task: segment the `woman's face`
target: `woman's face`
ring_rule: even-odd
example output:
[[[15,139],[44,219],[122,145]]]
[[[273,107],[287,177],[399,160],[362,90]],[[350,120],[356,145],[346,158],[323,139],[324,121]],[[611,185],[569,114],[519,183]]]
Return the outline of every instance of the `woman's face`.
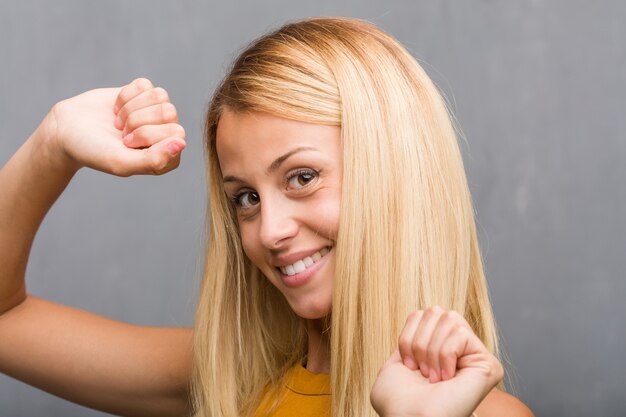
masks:
[[[330,314],[335,266],[335,245],[338,227],[341,190],[341,166],[340,127],[298,122],[259,112],[237,113],[226,109],[220,117],[217,132],[217,151],[226,193],[236,212],[244,251],[249,258],[284,296],[296,314],[307,319],[321,318]]]

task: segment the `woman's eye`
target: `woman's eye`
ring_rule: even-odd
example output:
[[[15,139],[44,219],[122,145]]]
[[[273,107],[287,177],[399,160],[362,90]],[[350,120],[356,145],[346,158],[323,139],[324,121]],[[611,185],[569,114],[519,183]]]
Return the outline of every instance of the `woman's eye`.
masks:
[[[314,171],[306,170],[307,171],[302,171],[294,173],[293,175],[289,177],[288,182],[289,187],[295,189],[299,189],[304,187],[310,183],[316,178],[318,174]]]
[[[235,195],[232,199],[233,203],[238,207],[244,209],[248,209],[253,207],[259,203],[260,199],[259,195],[255,192],[248,191],[244,191]]]

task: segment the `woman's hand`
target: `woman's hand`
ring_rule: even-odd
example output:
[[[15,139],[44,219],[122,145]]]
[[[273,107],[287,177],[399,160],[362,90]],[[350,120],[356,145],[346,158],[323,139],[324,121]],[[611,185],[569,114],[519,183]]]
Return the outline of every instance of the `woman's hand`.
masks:
[[[400,336],[398,348],[381,369],[371,393],[371,402],[377,412],[382,416],[388,417],[392,416],[469,417],[481,401],[503,377],[503,369],[500,363],[486,348],[474,333],[469,325],[459,313],[435,307],[422,311],[417,311],[410,315]]]
[[[145,173],[161,174],[177,166],[181,149],[185,146],[184,132],[164,90],[153,87],[149,81],[140,79],[122,88],[93,90],[56,104],[33,134],[0,170],[0,347],[0,372],[77,403],[116,415],[177,416],[190,415],[189,384],[192,367],[192,333],[190,329],[181,329],[133,326],[29,296],[26,291],[25,272],[34,237],[45,215],[80,167],[85,166],[124,176]],[[124,143],[124,133],[132,135]]]
[[[179,123],[176,108],[170,102],[167,92],[161,88],[155,88],[149,80],[140,77],[122,88],[106,88],[92,90],[58,103],[53,108],[44,121],[45,136],[53,155],[60,156],[64,163],[72,166],[76,169],[84,166],[119,176],[128,176],[138,174],[161,174],[176,168],[180,161],[180,153],[185,146],[185,131]]]

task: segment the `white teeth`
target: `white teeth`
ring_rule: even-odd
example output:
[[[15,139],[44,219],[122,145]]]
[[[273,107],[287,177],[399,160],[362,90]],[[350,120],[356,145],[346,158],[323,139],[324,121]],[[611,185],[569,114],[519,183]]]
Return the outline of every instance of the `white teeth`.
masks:
[[[309,267],[318,261],[330,251],[326,247],[308,257],[306,257],[290,265],[284,266],[279,267],[280,271],[285,275],[291,276],[297,273],[303,272],[307,268]]]
[[[296,273],[298,273],[304,271],[306,268],[305,264],[301,261],[297,261],[297,262],[293,264],[293,268]]]

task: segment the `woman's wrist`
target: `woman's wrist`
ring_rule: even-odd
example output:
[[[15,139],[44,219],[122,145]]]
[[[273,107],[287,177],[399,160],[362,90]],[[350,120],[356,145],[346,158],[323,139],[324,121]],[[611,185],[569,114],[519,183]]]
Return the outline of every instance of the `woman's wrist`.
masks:
[[[62,138],[59,135],[59,130],[58,121],[56,113],[58,110],[58,103],[49,112],[29,139],[32,143],[35,160],[43,164],[46,168],[50,168],[59,173],[65,173],[72,177],[81,167],[80,163],[73,159],[64,147]]]

